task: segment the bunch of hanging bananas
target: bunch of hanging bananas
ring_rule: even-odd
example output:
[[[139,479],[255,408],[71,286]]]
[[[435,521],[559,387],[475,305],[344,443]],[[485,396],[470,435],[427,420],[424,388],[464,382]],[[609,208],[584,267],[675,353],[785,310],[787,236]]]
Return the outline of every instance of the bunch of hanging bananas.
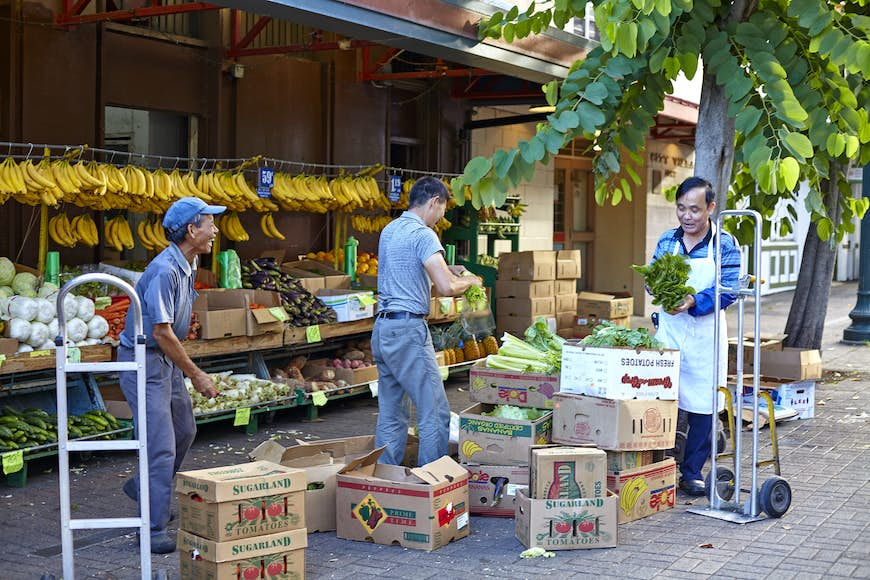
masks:
[[[208,203],[216,203],[227,206],[232,211],[244,211],[249,208],[259,212],[276,211],[280,208],[269,199],[259,197],[250,187],[244,177],[243,171],[205,172],[201,173],[196,183],[198,191],[190,192]]]
[[[216,220],[219,229],[229,240],[238,242],[243,241],[247,241],[250,239],[248,234],[241,223],[237,212],[233,211],[219,216]]]
[[[317,213],[325,213],[335,205],[336,200],[331,190],[329,181],[324,176],[292,175],[281,173],[276,173],[274,177],[274,185],[272,189],[272,197],[284,211],[303,211]]]
[[[137,226],[137,236],[141,244],[148,250],[159,252],[169,246],[170,242],[166,237],[164,228],[159,221],[154,221],[142,220]]]
[[[361,233],[377,233],[384,229],[393,219],[393,218],[387,215],[372,216],[362,215],[351,215],[351,224],[355,230]]]
[[[59,213],[51,218],[48,223],[48,233],[54,243],[64,247],[74,247],[80,241],[91,247],[96,246],[99,242],[98,229],[89,214],[76,215],[71,221],[65,213]]]
[[[630,515],[641,496],[647,489],[647,483],[643,477],[636,477],[625,483],[619,493],[620,500],[619,501],[621,508],[626,515]]]
[[[329,182],[330,188],[335,198],[335,205],[332,209],[340,209],[346,212],[350,212],[357,209],[363,209],[372,210],[376,208],[388,211],[391,207],[387,197],[379,188],[376,180],[369,175],[362,175],[352,176],[348,175],[334,178]]]
[[[119,215],[106,221],[104,225],[104,240],[107,246],[120,252],[125,249],[130,250],[134,248],[135,244],[130,226],[124,216]]]
[[[274,213],[265,213],[261,216],[260,223],[260,228],[264,235],[271,238],[281,240],[286,240],[285,236],[278,230],[274,221]]]

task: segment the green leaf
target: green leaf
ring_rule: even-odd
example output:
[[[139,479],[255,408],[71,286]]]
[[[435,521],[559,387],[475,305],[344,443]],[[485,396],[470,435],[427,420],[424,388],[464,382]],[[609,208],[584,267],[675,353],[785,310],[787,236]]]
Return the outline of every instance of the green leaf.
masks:
[[[625,178],[620,178],[620,182],[624,197],[628,202],[632,202],[631,190],[631,186]]]
[[[845,138],[846,143],[845,146],[845,153],[848,158],[853,158],[857,153],[859,149],[860,144],[859,140],[856,136],[852,135],[846,135]]]
[[[549,115],[547,118],[550,125],[552,127],[561,133],[566,133],[570,130],[575,128],[580,125],[580,117],[574,110],[567,110],[558,115]]]
[[[820,192],[814,189],[810,189],[805,200],[806,207],[811,213],[822,214],[825,212],[822,198]]]
[[[781,113],[781,118],[786,121],[791,121],[792,126],[802,127],[802,123],[807,119],[808,114],[804,108],[799,104],[797,100],[792,97],[786,98],[777,103],[777,113]]]
[[[585,99],[596,105],[601,105],[606,97],[608,96],[608,92],[605,86],[599,80],[588,85],[583,95]]]
[[[544,155],[545,147],[538,134],[528,141],[519,141],[519,147],[520,153],[523,159],[528,163],[533,163],[542,159]]]
[[[503,150],[496,150],[493,156],[493,170],[496,177],[503,180],[507,175],[519,150],[515,149],[511,149],[507,151]]]
[[[631,165],[627,164],[625,166],[626,171],[635,185],[641,185],[641,180],[637,173]]]
[[[618,80],[621,79],[632,72],[632,66],[630,61],[623,56],[619,55],[608,60],[604,68],[604,73],[611,77]]]
[[[580,123],[584,132],[590,134],[594,133],[605,121],[605,116],[599,108],[587,102],[581,102],[578,106],[577,111]]]
[[[600,184],[596,183],[595,196],[595,200],[597,205],[602,206],[606,198],[607,190],[605,189],[606,185],[604,184]]]
[[[504,41],[508,43],[512,43],[515,37],[515,24],[512,22],[508,22],[503,26],[502,31],[502,37]]]
[[[514,20],[518,17],[519,13],[519,8],[515,5],[509,9],[509,10],[506,16],[505,17],[506,20],[510,21]]]
[[[471,193],[471,201],[473,209],[479,209],[483,207],[482,200],[480,193],[480,183],[475,183],[470,185]]]
[[[753,173],[757,174],[761,167],[769,161],[772,152],[771,148],[765,145],[763,145],[754,149],[749,155],[747,161]]]
[[[463,181],[461,175],[460,177],[451,178],[451,188],[455,202],[456,202],[457,206],[464,206],[465,202],[464,187],[465,185]]]
[[[683,71],[687,79],[692,80],[696,73],[698,66],[698,55],[691,53],[681,53],[678,57]]]
[[[846,141],[843,135],[839,133],[831,133],[826,140],[826,149],[832,157],[839,157],[845,151]]]
[[[767,81],[777,78],[783,79],[787,78],[786,72],[780,64],[774,58],[772,54],[764,52],[760,52],[755,55],[753,66],[763,78]]]
[[[642,19],[639,21],[638,42],[638,46],[645,50],[650,39],[656,34],[657,30],[655,23],[649,19]]]
[[[798,156],[804,158],[809,158],[813,156],[813,147],[811,141],[804,134],[796,132],[790,132],[783,138],[788,149]]]
[[[554,155],[558,154],[565,141],[565,134],[551,128],[552,129],[545,134],[545,145],[546,149],[550,154]]]
[[[782,177],[788,191],[793,191],[797,184],[800,174],[800,167],[798,161],[792,157],[785,157],[780,162],[780,174]]]
[[[620,168],[619,162],[617,158],[615,153],[611,151],[607,151],[602,154],[601,159],[610,171],[612,173],[618,173]]]
[[[515,30],[517,38],[524,38],[528,36],[531,30],[531,24],[530,20],[522,20],[517,22]]]
[[[655,0],[655,8],[656,12],[666,17],[670,15],[672,9],[670,0]]]
[[[825,241],[829,239],[833,233],[834,229],[831,220],[828,218],[822,218],[817,222],[816,227],[819,238],[823,241]]]
[[[464,171],[463,179],[466,183],[470,184],[478,182],[489,172],[492,166],[492,160],[486,157],[479,156],[470,160],[467,164]]]
[[[669,52],[669,48],[663,46],[659,48],[650,56],[649,63],[650,72],[657,73],[661,71],[665,60],[668,56]]]
[[[735,127],[737,131],[744,135],[748,135],[754,130],[755,130],[762,115],[763,111],[753,106],[747,106],[738,114],[735,120]]]
[[[558,99],[558,91],[559,93],[558,81],[554,80],[542,86],[546,101],[549,106],[556,106]]]
[[[757,167],[757,178],[759,187],[762,191],[770,193],[771,192],[772,178],[771,171],[772,169],[771,164],[768,160]]]

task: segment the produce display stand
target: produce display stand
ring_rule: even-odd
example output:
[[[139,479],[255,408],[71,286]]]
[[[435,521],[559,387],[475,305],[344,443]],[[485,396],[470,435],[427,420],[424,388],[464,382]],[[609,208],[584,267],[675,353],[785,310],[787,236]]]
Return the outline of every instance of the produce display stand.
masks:
[[[22,373],[54,369],[57,365],[55,350],[41,350],[7,356],[0,366],[0,383],[5,382],[2,377]],[[101,345],[87,346],[80,347],[81,357],[81,362],[107,362],[112,360],[112,347],[106,343]],[[0,386],[0,389],[7,388],[16,389],[20,387],[6,387]],[[17,384],[13,379],[10,383]]]

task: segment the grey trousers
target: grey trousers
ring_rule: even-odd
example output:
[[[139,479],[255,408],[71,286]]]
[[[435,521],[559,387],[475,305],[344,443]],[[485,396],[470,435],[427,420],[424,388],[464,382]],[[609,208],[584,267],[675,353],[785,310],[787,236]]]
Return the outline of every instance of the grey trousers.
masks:
[[[159,349],[147,349],[146,370],[147,449],[149,465],[149,481],[151,534],[165,531],[169,522],[171,502],[174,493],[173,480],[194,440],[196,429],[191,400],[184,383],[182,372]],[[137,416],[136,374],[132,372],[120,372],[120,386],[133,412],[134,421]],[[133,361],[133,350],[122,346],[118,350],[118,361]],[[138,474],[134,478],[138,492]],[[138,425],[136,431],[138,438]]]
[[[378,318],[375,323],[372,338],[372,352],[379,371],[378,390],[379,411],[376,435],[376,445],[386,447],[380,458],[381,463],[399,465],[404,457],[411,400],[416,408],[420,444],[417,464],[421,466],[448,454],[450,410],[435,358],[431,337],[425,320],[421,318],[399,319]]]

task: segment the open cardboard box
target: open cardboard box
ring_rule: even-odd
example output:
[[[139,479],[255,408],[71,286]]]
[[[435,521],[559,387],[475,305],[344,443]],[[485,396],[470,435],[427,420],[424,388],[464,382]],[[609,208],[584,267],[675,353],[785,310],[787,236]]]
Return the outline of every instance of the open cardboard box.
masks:
[[[197,315],[201,326],[200,335],[202,339],[214,339],[246,335],[248,310],[245,295],[245,290],[236,289],[201,290],[193,305],[193,310]]]
[[[643,518],[673,508],[676,500],[676,465],[673,458],[668,458],[653,464],[620,471],[608,471],[607,478],[607,490],[620,495],[620,506],[618,512],[618,523],[623,523]]]
[[[287,316],[281,304],[280,295],[276,292],[261,290],[246,290],[244,295],[247,313],[246,322],[246,336],[257,336],[268,333],[283,332],[285,320]],[[266,308],[250,309],[251,304],[258,304]]]
[[[534,421],[493,417],[482,414],[492,412],[495,405],[478,403],[460,412],[459,441],[459,457],[462,463],[528,465],[530,445],[549,443],[553,417],[551,412],[546,412]]]
[[[529,468],[525,466],[507,466],[475,465],[463,465],[469,472],[469,492],[470,512],[477,515],[499,517],[514,517],[515,513],[516,495],[517,489],[521,487],[526,488],[529,484]]]
[[[528,373],[489,368],[484,361],[478,361],[469,371],[470,390],[469,394],[472,401],[491,404],[508,404],[514,406],[544,409],[552,409],[554,405],[553,396],[560,388],[560,374]]]
[[[376,463],[383,449],[379,449],[350,463],[337,474],[336,508],[337,512],[337,537],[350,540],[367,541],[387,545],[397,543],[404,547],[430,551],[469,535],[469,521],[468,470],[446,456],[416,469]]]
[[[281,265],[282,270],[290,269],[301,270],[322,278],[323,280],[323,288],[330,289],[345,289],[350,288],[350,276],[343,272],[335,269],[321,262],[310,260],[297,260],[299,261],[286,262]]]
[[[528,281],[547,280],[554,280],[556,276],[556,251],[527,251],[525,252],[512,252],[499,254],[498,269],[498,280],[524,280]]]

